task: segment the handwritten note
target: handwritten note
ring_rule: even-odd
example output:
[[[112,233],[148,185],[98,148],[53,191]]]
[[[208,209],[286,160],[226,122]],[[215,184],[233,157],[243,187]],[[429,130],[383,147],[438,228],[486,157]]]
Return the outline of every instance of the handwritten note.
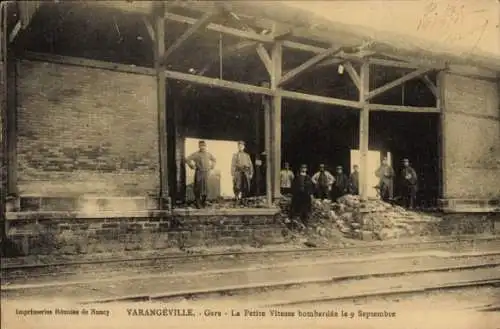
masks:
[[[467,43],[472,45],[471,51],[475,49],[483,36],[489,24],[489,20],[483,16],[487,10],[483,9],[472,8],[466,5],[468,1],[462,0],[428,0],[425,6],[423,14],[417,25],[417,30],[423,33],[440,33],[442,42],[455,43],[467,39]]]

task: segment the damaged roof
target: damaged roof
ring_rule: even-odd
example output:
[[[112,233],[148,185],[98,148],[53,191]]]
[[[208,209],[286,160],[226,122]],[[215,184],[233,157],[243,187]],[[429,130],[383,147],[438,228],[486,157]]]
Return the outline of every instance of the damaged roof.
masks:
[[[280,35],[285,39],[289,38],[300,39],[320,49],[325,49],[335,46],[362,46],[364,54],[376,54],[421,65],[467,65],[496,72],[500,72],[500,54],[486,53],[475,47],[460,48],[455,45],[441,42],[434,42],[394,31],[390,32],[340,22],[326,13],[335,9],[335,2],[326,2],[324,10],[318,10],[318,6],[308,6],[306,2],[288,1],[181,1],[165,1],[167,9],[185,9],[200,14],[213,10],[219,6],[236,15],[247,26],[251,26],[257,29],[273,31],[274,35]],[[154,6],[153,1],[127,1],[86,1],[85,5],[110,7],[130,12],[141,13],[147,15],[152,14]]]

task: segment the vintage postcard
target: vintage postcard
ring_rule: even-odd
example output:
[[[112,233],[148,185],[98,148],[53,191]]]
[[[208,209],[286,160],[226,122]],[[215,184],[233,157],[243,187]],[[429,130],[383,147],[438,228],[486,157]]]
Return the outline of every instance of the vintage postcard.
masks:
[[[186,1],[79,1],[0,1],[1,215],[1,328],[311,328],[500,329],[500,0]]]

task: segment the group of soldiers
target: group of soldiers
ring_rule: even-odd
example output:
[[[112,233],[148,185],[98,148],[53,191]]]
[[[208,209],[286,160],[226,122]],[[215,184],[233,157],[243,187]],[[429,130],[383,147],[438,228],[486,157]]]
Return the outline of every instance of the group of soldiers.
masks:
[[[210,171],[214,169],[216,163],[216,159],[211,153],[207,151],[206,141],[199,141],[199,150],[186,158],[185,161],[188,166],[195,171],[193,189],[195,197],[195,203],[197,208],[202,208],[206,206],[206,202],[209,186],[208,184]],[[233,154],[231,168],[231,172],[233,180],[233,189],[235,196],[237,202],[242,202],[245,198],[249,196],[252,178],[254,174],[254,168],[249,154],[245,150],[245,141],[238,141],[238,151]]]
[[[349,176],[344,173],[342,166],[337,166],[334,176],[327,170],[324,164],[320,164],[319,169],[314,175],[309,176],[307,165],[303,164],[296,175],[290,168],[290,163],[286,163],[280,174],[280,184],[282,195],[292,195],[291,211],[294,215],[298,215],[306,222],[311,210],[313,196],[322,199],[330,199],[334,201],[347,194],[359,195],[359,166],[355,164]],[[185,161],[188,166],[195,171],[193,189],[197,209],[205,207],[209,186],[208,182],[210,171],[214,169],[217,160],[207,149],[205,141],[199,141],[199,150],[188,156]],[[232,155],[231,171],[233,183],[233,189],[236,201],[241,202],[250,195],[251,182],[254,174],[254,167],[250,156],[245,150],[245,145],[244,141],[238,141],[238,151]],[[404,159],[401,174],[401,189],[405,206],[412,209],[415,205],[417,186],[417,174],[410,164],[408,159]],[[393,191],[394,181],[396,177],[394,169],[389,165],[387,158],[383,158],[381,166],[374,172],[379,179],[379,183],[376,187],[383,201],[390,202],[394,200]]]
[[[347,194],[355,195],[359,195],[359,166],[354,164],[353,169],[349,177],[344,173],[342,166],[337,166],[334,176],[326,169],[324,164],[320,164],[319,169],[314,175],[309,176],[307,165],[301,165],[297,175],[291,170],[289,164],[285,162],[285,166],[280,175],[281,187],[282,194],[292,196],[291,209],[291,215],[300,217],[303,222],[307,222],[312,206],[312,200],[314,195],[319,199],[330,199],[334,201]],[[415,207],[418,177],[415,170],[411,167],[408,159],[404,159],[401,174],[401,192],[404,205],[411,210]],[[379,179],[379,183],[375,187],[379,193],[382,200],[391,203],[395,200],[393,192],[394,181],[396,177],[394,169],[389,164],[387,158],[384,158],[380,167],[376,170],[375,174]]]

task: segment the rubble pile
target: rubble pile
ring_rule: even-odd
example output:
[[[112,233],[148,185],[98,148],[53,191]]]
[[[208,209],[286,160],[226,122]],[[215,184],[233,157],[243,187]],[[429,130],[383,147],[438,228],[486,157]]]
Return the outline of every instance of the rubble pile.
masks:
[[[391,205],[380,200],[361,200],[359,196],[347,195],[338,199],[335,203],[328,200],[313,200],[313,207],[310,222],[308,226],[318,235],[327,237],[338,236],[331,228],[341,233],[341,236],[353,239],[369,241],[374,240],[385,240],[413,236],[419,233],[414,223],[431,222],[436,222],[440,220],[432,216],[410,211],[398,206]],[[287,216],[285,203],[289,203],[289,200],[282,200],[281,206],[283,210],[282,216]]]

